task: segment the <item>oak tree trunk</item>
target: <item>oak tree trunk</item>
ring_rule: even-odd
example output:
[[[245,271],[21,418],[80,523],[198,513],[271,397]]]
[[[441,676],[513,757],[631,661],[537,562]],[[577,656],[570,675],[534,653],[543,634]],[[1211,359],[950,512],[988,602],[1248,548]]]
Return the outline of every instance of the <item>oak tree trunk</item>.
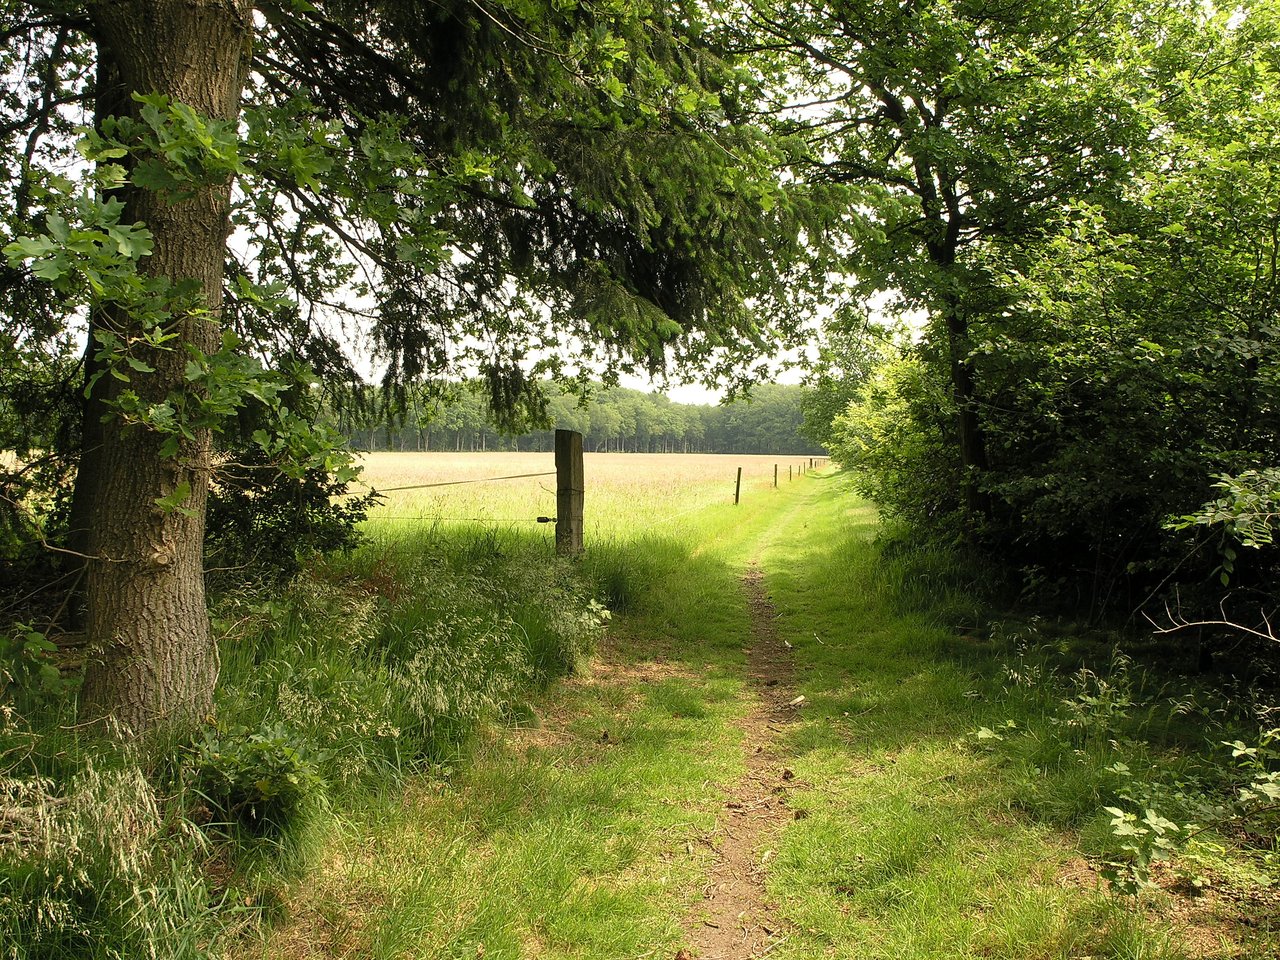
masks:
[[[205,508],[213,442],[207,429],[183,444],[176,458],[161,457],[162,436],[112,415],[101,427],[100,445],[85,448],[81,467],[91,484],[85,624],[93,654],[86,675],[82,701],[89,716],[110,716],[132,732],[196,720],[209,710],[219,662],[207,616],[202,565]],[[244,0],[103,0],[90,6],[101,56],[110,62],[117,89],[101,91],[105,102],[129,105],[132,93],[161,93],[209,118],[236,118],[251,53],[252,5]],[[129,387],[150,403],[190,388],[184,376],[189,346],[211,353],[218,343],[224,254],[229,228],[230,183],[194,186],[179,197],[133,188],[126,189],[124,222],[143,221],[153,235],[154,250],[139,266],[145,275],[197,283],[204,310],[173,317],[169,322],[177,338],[165,349],[140,356],[156,370],[150,374],[132,373]],[[104,311],[96,319],[126,338],[143,332],[139,321],[120,311]],[[164,510],[156,502],[187,486],[191,491],[179,510]],[[107,407],[124,386],[108,376],[98,382]]]

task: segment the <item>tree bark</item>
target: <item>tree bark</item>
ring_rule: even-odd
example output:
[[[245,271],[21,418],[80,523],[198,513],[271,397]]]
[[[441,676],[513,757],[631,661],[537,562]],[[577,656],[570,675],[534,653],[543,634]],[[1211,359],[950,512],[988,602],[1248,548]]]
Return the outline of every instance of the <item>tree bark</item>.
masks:
[[[949,291],[941,296],[940,311],[946,334],[952,395],[956,408],[957,443],[963,475],[961,480],[965,504],[970,515],[976,518],[989,518],[992,514],[990,500],[981,489],[979,478],[988,468],[985,432],[979,416],[976,378],[970,356],[971,348],[968,325],[962,295]],[[942,239],[927,243],[926,248],[932,263],[946,274],[946,283],[963,289],[968,279],[958,274],[955,217],[937,222]]]
[[[113,415],[101,426],[101,444],[83,450],[81,469],[91,481],[86,625],[92,652],[83,690],[83,708],[92,717],[109,716],[135,734],[163,725],[191,723],[208,713],[218,672],[218,658],[206,610],[202,555],[206,498],[212,463],[212,436],[202,429],[170,459],[160,455],[163,436]],[[251,55],[252,5],[244,0],[104,0],[90,5],[101,57],[113,63],[117,89],[104,92],[106,102],[134,107],[132,93],[161,93],[210,118],[235,119]],[[196,184],[179,198],[132,187],[125,190],[125,222],[143,221],[153,235],[153,252],[138,267],[144,275],[197,283],[203,310],[174,316],[168,321],[177,338],[168,347],[139,356],[156,369],[150,374],[131,373],[129,385],[147,403],[190,389],[185,377],[189,346],[210,353],[218,346],[224,254],[229,229],[230,182],[213,185]],[[142,334],[140,320],[118,311],[102,311],[97,319],[125,338]],[[185,485],[191,489],[180,510],[165,510],[156,503]],[[125,385],[105,376],[101,398],[108,407]]]
[[[967,324],[957,304],[948,304],[945,320],[948,339],[949,361],[954,402],[956,406],[958,441],[961,465],[964,471],[963,483],[966,507],[973,515],[986,517],[990,515],[990,502],[979,487],[979,475],[987,470],[988,464],[984,431],[978,414],[976,385],[972,364],[969,358],[970,349]]]

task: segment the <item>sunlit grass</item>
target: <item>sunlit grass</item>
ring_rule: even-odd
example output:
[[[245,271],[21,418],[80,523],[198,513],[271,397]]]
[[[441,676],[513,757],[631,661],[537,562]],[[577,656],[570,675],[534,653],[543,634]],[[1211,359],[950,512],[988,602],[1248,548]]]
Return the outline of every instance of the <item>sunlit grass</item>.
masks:
[[[737,722],[751,707],[743,652],[753,633],[739,578],[753,561],[764,568],[781,635],[792,644],[805,707],[778,745],[797,776],[789,804],[802,812],[771,844],[768,891],[785,920],[785,936],[769,955],[789,960],[845,957],[926,960],[972,957],[1155,960],[1183,955],[1165,927],[1068,873],[1080,860],[1080,840],[1070,826],[1040,818],[1021,806],[1024,773],[971,748],[968,737],[980,723],[992,723],[993,703],[982,695],[994,672],[993,656],[950,628],[980,606],[945,558],[889,557],[873,541],[879,525],[873,508],[851,496],[844,478],[824,471],[772,490],[772,460],[612,455],[588,460],[588,513],[595,490],[596,527],[577,569],[615,609],[610,642],[590,673],[554,687],[508,728],[495,728],[457,765],[349,808],[317,871],[290,901],[289,916],[261,945],[240,944],[239,957],[330,956],[452,958],[642,958],[675,955],[701,902],[719,811],[745,764]],[[549,455],[470,456],[449,465],[440,454],[372,458],[373,480],[386,485],[536,470]],[[541,510],[536,491],[478,484],[443,490],[495,516],[519,501]],[[548,549],[528,527],[471,525],[496,532],[483,541],[494,556]],[[372,551],[427,535],[421,526],[374,521]],[[743,503],[732,505],[732,479],[739,461],[745,466]]]
[[[600,582],[613,578],[627,613],[615,620],[603,665],[550,691],[513,729],[497,729],[443,780],[432,776],[374,797],[345,814],[346,824],[327,849],[319,869],[290,901],[288,921],[277,926],[262,943],[239,944],[235,956],[252,957],[306,956],[311,944],[326,943],[331,956],[469,958],[572,957],[610,959],[674,954],[712,853],[708,843],[727,785],[737,779],[744,765],[736,719],[744,712],[743,649],[752,628],[739,586],[744,540],[770,526],[803,485],[773,496],[758,496],[736,508],[726,501],[689,513],[677,531],[598,541],[582,560],[583,575]],[[506,531],[491,541],[499,552],[517,550],[518,531]]]
[[[374,453],[363,456],[364,482],[387,493],[385,502],[370,513],[369,528],[374,531],[398,524],[487,524],[520,528],[533,525],[537,516],[556,516],[556,479],[552,453]],[[630,539],[669,527],[678,532],[692,514],[712,505],[732,504],[738,467],[742,467],[742,499],[773,494],[774,468],[778,467],[779,489],[799,481],[801,468],[808,470],[809,458],[747,455],[685,455],[585,453],[584,462],[585,487],[584,534],[587,541],[614,538]],[[549,475],[483,482],[460,482],[526,474]],[[411,490],[391,489],[428,484],[452,484]],[[547,524],[544,535],[550,540],[552,532]]]

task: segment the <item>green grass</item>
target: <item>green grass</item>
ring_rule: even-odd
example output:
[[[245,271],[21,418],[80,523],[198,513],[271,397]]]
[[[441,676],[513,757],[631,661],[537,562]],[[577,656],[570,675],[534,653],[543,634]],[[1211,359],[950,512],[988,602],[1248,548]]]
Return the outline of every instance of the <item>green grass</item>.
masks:
[[[991,709],[973,695],[995,669],[989,657],[936,623],[939,596],[932,596],[934,615],[910,615],[871,538],[877,526],[873,511],[851,500],[838,480],[815,478],[749,505],[714,507],[688,517],[680,536],[656,534],[594,547],[582,564],[619,607],[609,657],[611,682],[568,684],[543,705],[549,726],[490,739],[447,783],[370,803],[351,822],[328,857],[323,882],[307,884],[305,929],[320,915],[340,917],[361,950],[374,956],[634,958],[675,951],[711,857],[706,835],[743,760],[734,721],[750,707],[742,669],[751,627],[738,579],[751,561],[761,559],[784,636],[793,643],[808,708],[784,746],[804,788],[791,801],[808,815],[786,828],[768,883],[793,931],[775,954],[784,957],[1169,957],[1161,932],[1130,918],[1112,898],[1057,882],[1057,868],[1075,854],[1074,838],[1015,810],[1015,788],[966,739]],[[367,906],[353,913],[348,905],[354,888]],[[282,949],[276,938],[262,952]]]
[[[1183,957],[1178,937],[1161,921],[1132,913],[1133,902],[1075,882],[1081,855],[1108,854],[1109,830],[1097,830],[1103,803],[1118,802],[1119,785],[1105,767],[1124,757],[1136,770],[1155,758],[1164,774],[1179,769],[1180,758],[1136,739],[1125,717],[1102,718],[1093,732],[1071,728],[1062,687],[1044,681],[1024,690],[1002,688],[1003,666],[1012,651],[943,626],[950,621],[972,622],[981,609],[959,575],[936,557],[930,565],[908,555],[887,559],[874,543],[875,512],[851,498],[838,475],[813,486],[802,524],[772,538],[762,557],[783,633],[794,645],[801,690],[809,697],[804,721],[788,738],[796,775],[807,787],[792,798],[808,815],[787,829],[769,887],[794,929],[775,955],[784,958],[1104,957]],[[984,749],[973,733],[983,727],[1001,729],[1026,755]],[[904,565],[932,582],[903,582]]]
[[[533,709],[534,727],[496,734],[471,753],[447,781],[426,780],[405,794],[391,790],[354,811],[321,866],[294,898],[294,920],[277,928],[261,947],[245,947],[245,955],[277,956],[293,936],[311,939],[342,929],[362,956],[476,957],[525,957],[638,957],[676,946],[695,887],[712,854],[703,841],[724,798],[718,785],[735,780],[743,767],[735,719],[744,711],[742,664],[750,623],[738,582],[740,557],[713,546],[731,530],[739,537],[767,528],[789,499],[780,493],[747,508],[715,507],[689,518],[683,540],[653,532],[632,542],[599,545],[581,562],[585,575],[612,586],[619,609],[604,667],[594,676],[556,688]]]
[[[823,474],[739,507],[714,506],[684,518],[679,534],[664,531],[594,546],[580,565],[617,608],[603,674],[557,687],[526,717],[533,729],[493,733],[445,782],[427,779],[403,795],[391,790],[355,811],[292,907],[293,917],[247,955],[284,955],[291,938],[335,938],[358,956],[634,958],[675,953],[712,859],[710,834],[726,788],[744,769],[736,720],[750,708],[743,653],[751,628],[739,580],[750,562],[761,562],[783,636],[793,644],[805,708],[781,746],[800,783],[789,802],[803,813],[778,838],[767,885],[790,931],[772,955],[784,958],[1175,958],[1183,955],[1165,926],[1079,878],[1080,835],[1107,796],[1101,752],[1081,765],[1072,746],[1049,742],[1019,761],[979,746],[973,732],[1016,716],[1019,731],[1047,723],[1055,709],[1044,693],[1000,696],[1001,650],[946,625],[979,619],[983,605],[965,586],[973,576],[953,560],[901,551],[887,558],[873,540],[879,527],[873,510],[850,496],[841,478]]]
[[[1208,731],[1206,707],[1188,718],[1165,707],[1188,694],[1121,658],[1095,664],[1096,674],[1072,674],[1088,645],[1047,640],[1048,627],[980,629],[988,610],[971,586],[980,575],[955,554],[878,545],[875,511],[852,497],[842,476],[820,472],[779,490],[760,488],[739,507],[718,503],[590,548],[576,564],[555,559],[540,533],[371,525],[372,541],[354,555],[318,564],[281,596],[227,595],[217,611],[225,661],[218,722],[203,750],[265,766],[275,786],[303,785],[273,819],[190,823],[198,766],[189,759],[149,768],[147,796],[128,793],[137,759],[103,755],[53,727],[41,737],[0,729],[31,771],[86,798],[58,816],[57,843],[41,861],[0,863],[0,896],[69,911],[67,924],[45,923],[46,942],[33,949],[28,913],[0,929],[1,956],[22,960],[124,954],[193,958],[206,948],[229,957],[618,958],[674,955],[702,896],[725,791],[745,770],[738,722],[752,707],[743,654],[752,632],[740,576],[757,561],[793,654],[805,706],[778,746],[797,776],[788,803],[803,813],[774,840],[767,887],[787,925],[776,958],[1180,958],[1185,939],[1158,916],[1160,897],[1131,901],[1080,882],[1082,858],[1120,855],[1101,806],[1138,794],[1181,818],[1221,782],[1193,749]],[[84,890],[56,887],[77,843],[93,853]],[[601,613],[592,592],[615,611],[602,656],[584,673]],[[1258,864],[1221,852],[1211,870],[1255,872]],[[91,768],[115,771],[111,784],[85,778]],[[1271,949],[1264,917],[1254,947]],[[1107,772],[1120,759],[1133,775]],[[110,822],[145,826],[112,833]]]

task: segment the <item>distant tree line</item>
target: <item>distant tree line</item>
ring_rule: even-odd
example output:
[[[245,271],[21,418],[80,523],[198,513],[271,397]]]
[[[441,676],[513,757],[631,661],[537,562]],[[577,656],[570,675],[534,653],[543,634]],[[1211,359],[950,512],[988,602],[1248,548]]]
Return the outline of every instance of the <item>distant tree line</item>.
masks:
[[[820,455],[825,450],[800,434],[804,388],[790,385],[758,385],[749,397],[718,406],[675,403],[663,394],[597,385],[582,397],[554,387],[547,387],[545,413],[538,429],[504,430],[495,421],[482,389],[473,384],[462,384],[442,394],[438,388],[408,389],[393,397],[373,387],[333,411],[339,427],[356,449],[382,451],[491,451],[498,450],[551,451],[554,428],[582,432],[586,450],[597,452],[794,454]]]

